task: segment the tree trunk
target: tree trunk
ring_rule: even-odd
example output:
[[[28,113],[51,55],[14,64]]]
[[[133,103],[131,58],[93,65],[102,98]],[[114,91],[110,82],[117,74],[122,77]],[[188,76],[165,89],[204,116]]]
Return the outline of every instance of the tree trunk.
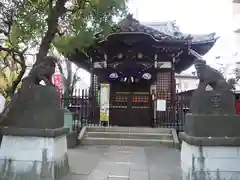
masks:
[[[65,62],[66,62],[67,75],[66,82],[66,86],[67,88],[71,86],[72,80],[72,74],[73,76],[72,67],[71,61],[70,63],[67,59]]]
[[[37,54],[36,63],[35,61],[34,66],[40,63],[42,59],[46,56],[47,56],[49,50],[52,42],[58,30],[58,20],[66,11],[65,7],[64,6],[67,1],[68,0],[58,0],[53,8],[49,10],[50,12],[47,19],[47,27],[48,25],[47,31],[43,37],[43,38],[40,45],[39,50]]]

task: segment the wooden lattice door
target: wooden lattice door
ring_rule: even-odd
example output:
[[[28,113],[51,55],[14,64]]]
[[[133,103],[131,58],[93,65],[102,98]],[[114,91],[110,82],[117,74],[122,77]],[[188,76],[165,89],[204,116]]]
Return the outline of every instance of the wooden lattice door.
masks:
[[[110,124],[120,126],[151,126],[152,124],[151,111],[150,106],[151,108],[151,99],[148,91],[141,92],[141,88],[137,91],[133,91],[137,89],[137,87],[133,85],[132,86],[134,87],[130,88],[112,88],[111,93],[111,99],[110,120]],[[118,91],[115,90],[117,89]]]

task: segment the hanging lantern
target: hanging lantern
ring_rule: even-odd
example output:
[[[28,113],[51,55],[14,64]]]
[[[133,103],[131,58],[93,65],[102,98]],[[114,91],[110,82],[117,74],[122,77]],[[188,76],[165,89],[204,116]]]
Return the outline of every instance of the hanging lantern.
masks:
[[[131,82],[134,83],[134,79],[135,78],[131,77]]]
[[[107,60],[107,56],[108,55],[104,54],[104,59]]]
[[[142,53],[138,53],[137,56],[138,59],[142,59],[143,58],[143,54]]]
[[[121,53],[120,52],[117,56],[118,59],[122,59],[123,58],[123,54]]]

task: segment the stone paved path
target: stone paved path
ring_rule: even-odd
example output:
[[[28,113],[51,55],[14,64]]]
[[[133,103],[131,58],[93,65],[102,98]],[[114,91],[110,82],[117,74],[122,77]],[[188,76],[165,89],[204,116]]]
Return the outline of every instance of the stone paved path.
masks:
[[[179,180],[181,179],[180,174],[181,174],[180,167],[180,150],[164,147],[132,147],[106,146],[80,146],[76,149],[72,149],[68,150],[71,172],[67,179],[68,180]]]

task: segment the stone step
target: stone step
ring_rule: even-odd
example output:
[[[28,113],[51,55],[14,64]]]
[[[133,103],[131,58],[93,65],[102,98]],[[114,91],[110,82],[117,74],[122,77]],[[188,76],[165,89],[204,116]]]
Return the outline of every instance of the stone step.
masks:
[[[82,140],[82,144],[87,145],[108,145],[125,146],[155,146],[153,147],[164,145],[170,147],[174,147],[174,143],[173,140],[169,140],[153,139],[134,139],[116,138],[106,138],[98,137],[100,138],[94,137],[86,137]]]
[[[106,138],[116,138],[133,139],[150,139],[167,140],[171,140],[173,139],[172,134],[160,133],[138,133],[120,132],[86,132],[85,137],[89,137]]]
[[[159,133],[170,134],[172,133],[172,129],[166,128],[157,128],[141,127],[87,127],[87,132],[123,132],[140,133]]]

